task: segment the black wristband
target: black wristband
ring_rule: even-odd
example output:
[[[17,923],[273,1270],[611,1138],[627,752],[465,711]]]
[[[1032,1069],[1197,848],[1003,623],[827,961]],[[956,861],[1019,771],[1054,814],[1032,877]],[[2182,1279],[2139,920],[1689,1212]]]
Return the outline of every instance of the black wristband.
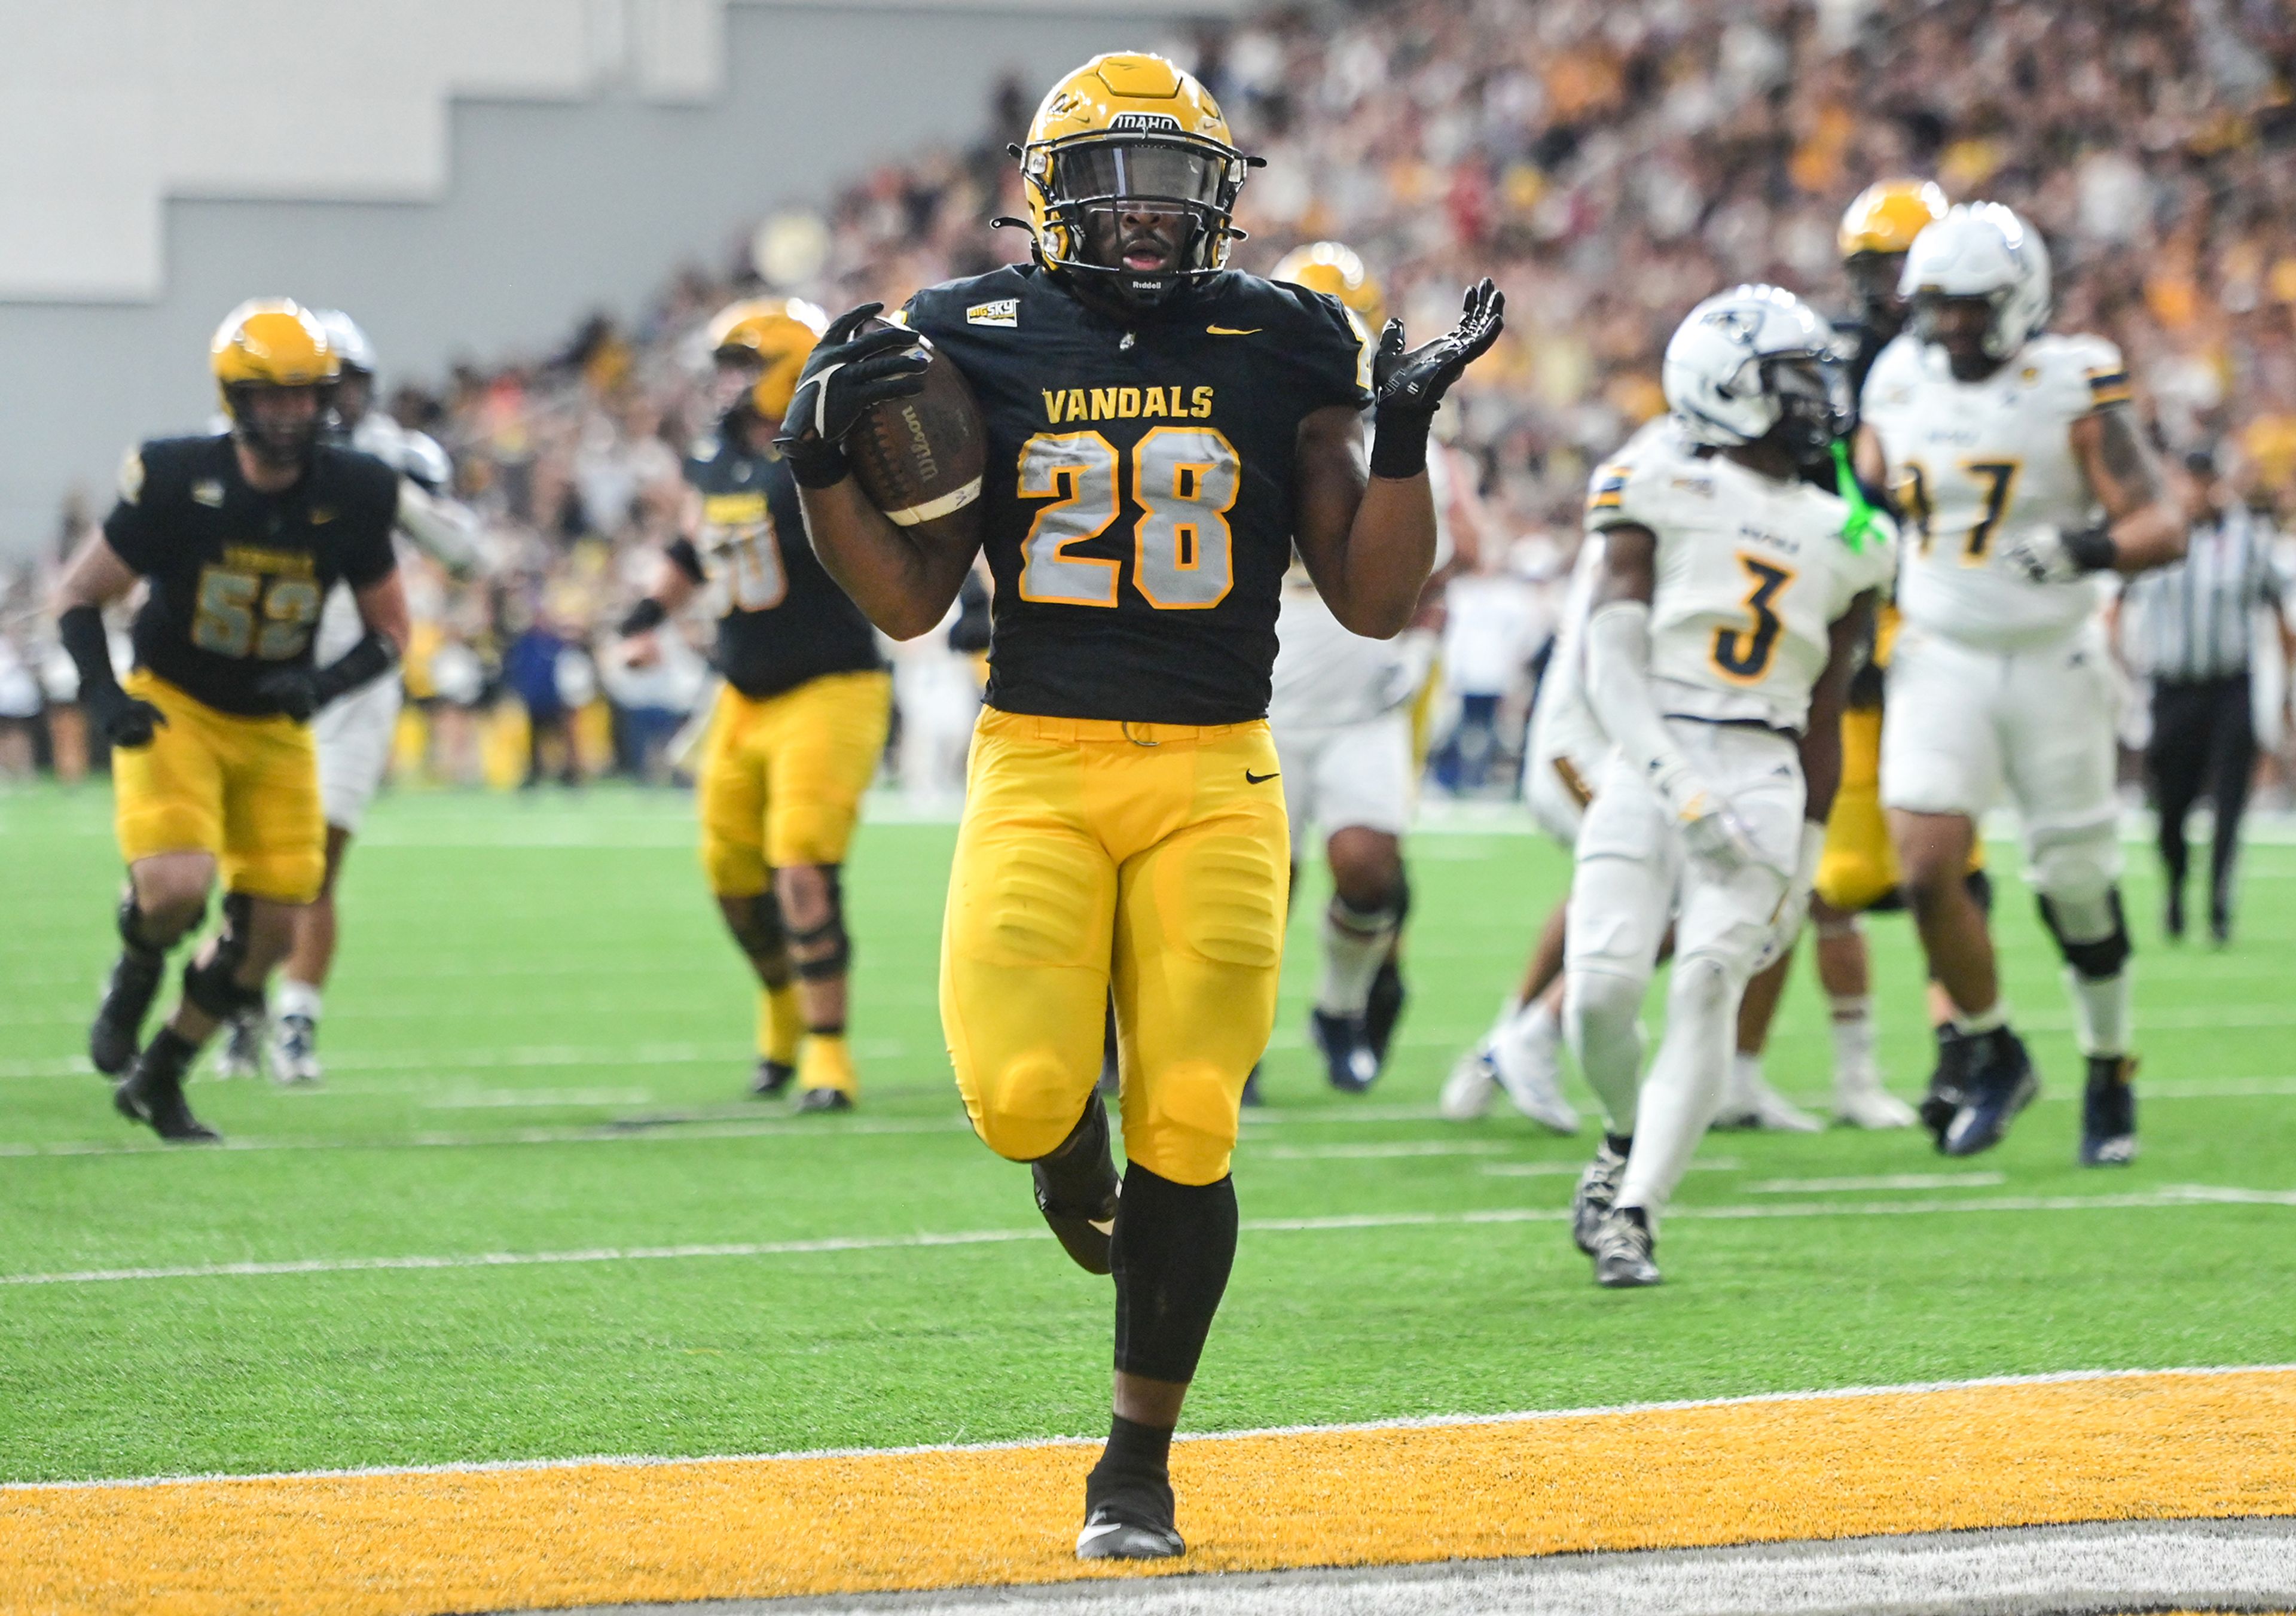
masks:
[[[324,706],[339,697],[368,684],[391,670],[398,661],[398,651],[393,640],[372,630],[339,660],[316,671],[314,682],[318,706]]]
[[[819,489],[832,487],[845,480],[850,473],[850,463],[840,445],[816,437],[788,440],[779,445],[796,480],[803,488]]]
[[[2118,551],[2108,527],[2100,526],[2063,535],[2062,542],[2065,553],[2084,572],[2096,572],[2112,568],[2118,561]]]
[[[1428,439],[1433,416],[1431,412],[1382,409],[1375,413],[1374,443],[1370,457],[1370,471],[1373,476],[1398,480],[1408,479],[1426,472]]]
[[[648,632],[665,621],[668,613],[660,601],[652,596],[647,596],[636,603],[619,625],[618,634],[625,638]]]
[[[59,640],[73,661],[79,677],[79,702],[91,708],[120,693],[111,660],[109,640],[99,608],[84,604],[70,608],[58,616]]]

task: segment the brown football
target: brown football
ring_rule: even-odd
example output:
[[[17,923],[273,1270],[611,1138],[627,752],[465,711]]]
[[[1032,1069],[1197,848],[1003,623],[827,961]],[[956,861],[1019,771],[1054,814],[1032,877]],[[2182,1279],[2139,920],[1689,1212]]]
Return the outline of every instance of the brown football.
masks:
[[[915,340],[929,359],[921,392],[878,403],[865,411],[844,443],[860,482],[872,502],[895,523],[906,528],[925,525],[959,538],[976,533],[986,453],[986,427],[971,389],[956,365],[922,335]],[[863,330],[873,330],[889,323],[873,319]]]

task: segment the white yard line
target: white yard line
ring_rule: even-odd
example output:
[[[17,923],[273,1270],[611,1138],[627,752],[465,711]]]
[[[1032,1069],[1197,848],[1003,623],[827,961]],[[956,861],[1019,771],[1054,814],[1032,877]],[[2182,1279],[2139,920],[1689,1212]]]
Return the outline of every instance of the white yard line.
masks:
[[[1745,1193],[1761,1194],[1827,1194],[1869,1191],[1946,1189],[1998,1186],[2005,1182],[2005,1174],[1997,1171],[1954,1173],[1909,1174],[1765,1180],[1741,1186]]]
[[[1044,1238],[1040,1228],[826,1237],[791,1241],[576,1249],[568,1251],[321,1258],[0,1275],[0,1286],[86,1285],[164,1280],[229,1278],[409,1270],[434,1270],[793,1256],[865,1251],[894,1251],[1004,1243]],[[2226,1204],[2254,1204],[2296,1207],[2296,1191],[2266,1191],[2213,1185],[2169,1185],[2155,1190],[2118,1194],[2020,1197],[1865,1203],[1795,1202],[1677,1208],[1668,1219],[1693,1220],[1890,1217],[1932,1214],[2176,1209]],[[1567,1207],[1482,1209],[1452,1212],[1368,1213],[1243,1220],[1246,1232],[1300,1233],[1491,1226],[1569,1221]]]

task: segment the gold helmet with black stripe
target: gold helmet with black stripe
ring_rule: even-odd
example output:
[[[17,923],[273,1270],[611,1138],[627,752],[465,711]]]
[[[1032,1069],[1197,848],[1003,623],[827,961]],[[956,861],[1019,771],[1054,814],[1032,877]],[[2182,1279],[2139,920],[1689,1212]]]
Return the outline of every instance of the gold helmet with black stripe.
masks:
[[[1025,145],[1014,150],[1022,168],[1036,260],[1049,272],[1078,276],[1136,307],[1154,306],[1177,290],[1220,273],[1242,234],[1232,218],[1251,160],[1238,150],[1217,102],[1196,78],[1164,57],[1144,53],[1112,53],[1095,57],[1054,86],[1036,113]]]
[[[1904,318],[1896,287],[1907,253],[1923,227],[1945,217],[1948,205],[1944,192],[1934,181],[1894,177],[1872,184],[1849,203],[1838,227],[1837,244],[1846,274],[1869,321],[1895,329]]]
[[[722,381],[719,407],[747,406],[768,422],[778,423],[789,408],[801,369],[827,324],[824,312],[800,298],[767,297],[740,300],[720,310],[705,327],[705,342]]]
[[[260,458],[279,466],[299,465],[308,459],[318,438],[333,389],[341,373],[341,359],[324,324],[312,312],[286,299],[254,299],[242,303],[224,318],[210,342],[210,365],[234,435]],[[266,393],[308,394],[308,403],[262,404],[258,398]]]
[[[1340,242],[1326,241],[1301,245],[1284,256],[1271,271],[1269,278],[1331,295],[1354,314],[1375,343],[1386,324],[1387,312],[1382,289],[1354,250]]]

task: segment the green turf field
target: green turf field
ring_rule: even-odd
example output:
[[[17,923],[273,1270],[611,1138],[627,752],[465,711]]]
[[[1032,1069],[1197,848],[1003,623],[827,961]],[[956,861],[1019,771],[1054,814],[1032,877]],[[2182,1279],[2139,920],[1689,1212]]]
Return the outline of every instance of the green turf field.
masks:
[[[743,1096],[752,997],[700,884],[682,796],[399,797],[381,804],[350,866],[321,1091],[199,1081],[192,1099],[232,1148],[169,1151],[118,1119],[80,1057],[119,879],[104,790],[0,795],[0,1479],[117,1477],[605,1454],[681,1455],[992,1440],[1104,1431],[1109,1288],[1073,1270],[1035,1218],[1025,1171],[993,1159],[964,1129],[937,1030],[934,955],[951,827],[882,824],[865,830],[849,867],[864,1111],[803,1121]],[[1484,1026],[1565,872],[1560,854],[1532,835],[1496,830],[1423,835],[1415,849],[1411,1005],[1398,1059],[1378,1093],[1355,1101],[1324,1091],[1301,1036],[1309,973],[1300,954],[1236,1173],[1248,1232],[1188,1421],[1198,1430],[1518,1409],[2070,1369],[2296,1361],[2295,849],[2253,852],[2242,938],[2226,955],[2159,944],[2149,857],[2131,857],[2144,1069],[2144,1159],[2129,1171],[2085,1174],[2071,1166],[2079,1077],[2053,957],[2013,878],[2001,905],[2009,984],[2051,1088],[1998,1153],[1948,1164],[1915,1135],[1711,1138],[1660,1246],[1669,1283],[1651,1293],[1598,1292],[1557,1219],[1587,1144],[1543,1136],[1510,1114],[1456,1126],[1431,1114],[1451,1056]],[[1873,924],[1891,1083],[1910,1095],[1927,1064],[1906,923]],[[1801,975],[1788,999],[1771,1075],[1788,1094],[1820,1095],[1829,1056],[1813,981]]]

